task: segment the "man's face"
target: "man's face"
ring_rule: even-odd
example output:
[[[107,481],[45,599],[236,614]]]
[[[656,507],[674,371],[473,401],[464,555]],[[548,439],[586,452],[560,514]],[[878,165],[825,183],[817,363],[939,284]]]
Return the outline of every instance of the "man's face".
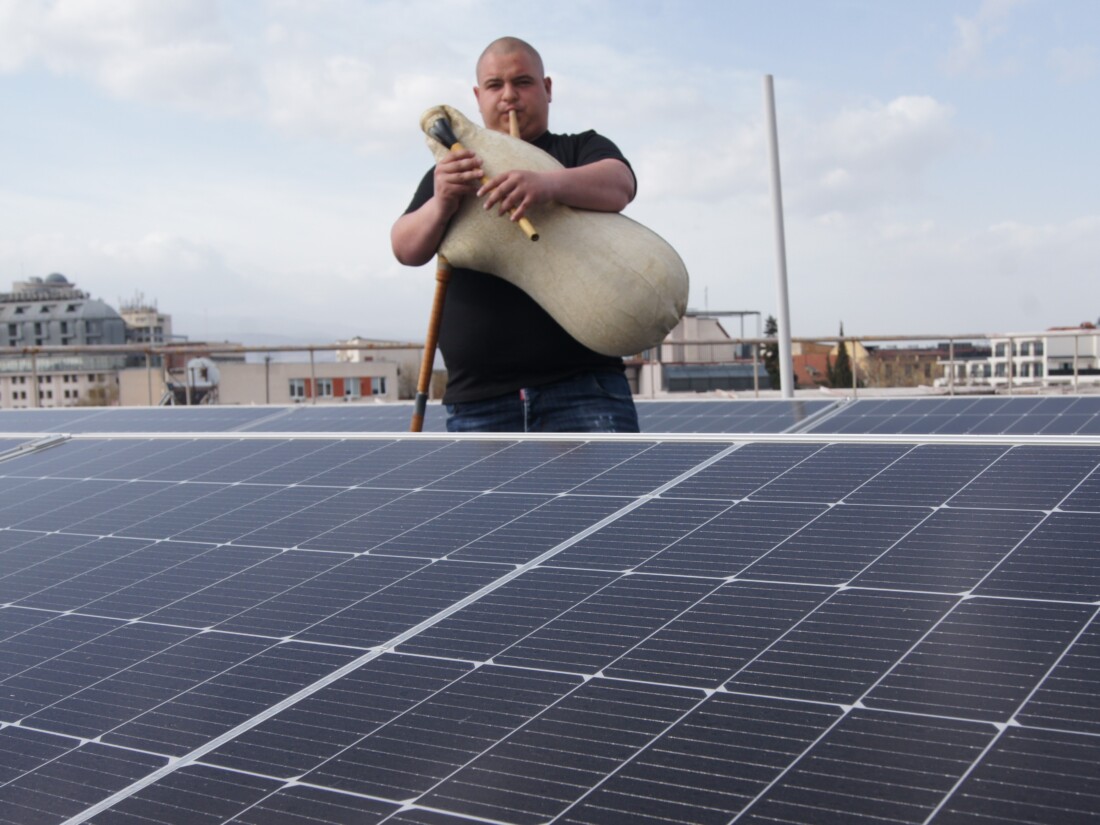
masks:
[[[521,138],[532,141],[548,129],[548,113],[551,96],[551,79],[542,76],[542,68],[536,59],[523,50],[502,53],[491,52],[483,57],[478,66],[478,84],[474,91],[485,127],[509,134],[509,111],[516,111]]]

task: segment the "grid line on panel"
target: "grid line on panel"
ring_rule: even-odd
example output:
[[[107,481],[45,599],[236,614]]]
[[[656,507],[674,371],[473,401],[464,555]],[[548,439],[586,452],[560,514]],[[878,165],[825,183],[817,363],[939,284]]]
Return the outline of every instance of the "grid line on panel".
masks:
[[[458,514],[478,496],[470,493],[437,492],[430,489],[381,493],[370,487],[354,487],[341,493],[341,497],[355,498],[385,495],[389,498],[367,507],[358,515],[331,526],[304,540],[299,541],[298,546],[307,550],[331,550],[349,552],[371,552],[389,542],[395,542],[411,533],[429,530],[437,522]],[[508,504],[515,504],[515,500],[509,500]],[[434,551],[431,555],[442,554]]]
[[[933,825],[945,825],[994,821],[1004,823],[1087,823],[1095,820],[1100,796],[1100,782],[1097,778],[1096,766],[1100,759],[1100,742],[1094,737],[1084,737],[1049,731],[1011,728],[1005,730],[974,770],[927,822]]]
[[[879,593],[871,591],[837,590],[814,606],[730,675],[721,690],[837,704],[854,704],[951,609],[956,600],[932,594]],[[848,645],[854,637],[860,642],[854,652]],[[813,677],[806,670],[812,663]]]
[[[1100,464],[1100,449],[1084,447],[1034,446],[1015,446],[999,458],[988,468],[948,499],[947,504],[954,507],[981,507],[995,509],[1029,509],[1052,510],[1065,501]]]
[[[1054,512],[1049,514],[991,570],[974,589],[975,594],[1030,599],[1100,602],[1100,547],[1095,540],[1100,534],[1100,514],[1065,512]]]
[[[63,825],[78,825],[85,822],[181,768],[196,762],[204,756],[290,706],[357,669],[380,655],[382,651],[375,649],[356,658],[245,721],[158,769],[147,774],[109,797],[69,818]]]
[[[377,797],[404,801],[424,793],[498,743],[581,685],[581,679],[553,673],[520,671],[489,666],[473,669],[317,765],[302,777],[302,781]],[[463,715],[471,718],[458,722]]]
[[[39,769],[0,787],[0,822],[21,825],[36,823],[55,822],[72,815],[130,781],[164,762],[163,757],[113,748],[96,743],[84,743],[44,765]]]
[[[416,804],[442,808],[462,815],[520,823],[546,822],[560,815],[595,780],[654,741],[703,702],[706,696],[698,691],[610,682],[598,679],[582,683],[416,798]]]
[[[796,587],[735,581],[723,584],[667,622],[603,668],[602,675],[612,678],[716,689],[750,660],[760,655],[763,647],[772,645],[790,628],[804,619],[807,612],[821,604],[832,592],[830,588]]]
[[[995,511],[965,508],[939,508],[926,520],[852,580],[851,586],[879,589],[967,594],[1010,552],[1026,540],[1046,516],[1035,511]]]
[[[1080,629],[1073,639],[1069,642],[1028,693],[1019,703],[1009,719],[1009,723],[1017,722],[1017,718],[1030,702],[1039,692],[1076,644],[1084,635],[1100,614],[1099,608]],[[984,759],[994,748],[1005,732],[1012,729],[1006,724],[998,730],[998,734],[972,763],[929,815],[925,822],[931,822],[944,807],[950,803],[952,798],[966,782],[980,767]]]
[[[892,667],[862,700],[866,707],[1007,723],[1080,632],[1096,610],[1075,604],[1010,601],[973,598],[962,600]]]
[[[285,549],[300,548],[306,549],[329,533],[337,533],[350,525],[371,520],[373,515],[392,506],[400,507],[401,500],[416,496],[420,507],[426,507],[422,502],[423,497],[412,491],[354,487],[344,490],[334,490],[332,494],[321,499],[296,512],[276,519],[239,536],[233,543],[277,547]],[[359,553],[363,548],[360,544],[349,547],[323,547]],[[374,524],[371,534],[377,534],[378,526]]]
[[[768,698],[714,694],[580,797],[554,821],[579,825],[611,825],[622,822],[662,825],[672,822],[702,825],[724,825],[785,766],[842,716],[840,708],[801,705]]]
[[[931,517],[933,511],[914,508],[890,508],[871,506],[839,504],[824,511],[738,573],[744,578],[836,585],[846,584],[889,551]]]
[[[131,620],[142,619],[183,600],[200,590],[231,578],[237,574],[262,563],[277,554],[277,550],[245,547],[198,545],[174,542],[159,542],[156,547],[169,554],[178,552],[182,555],[177,561],[99,597],[80,607],[80,613],[90,615],[103,615]]]
[[[400,806],[363,797],[300,784],[278,789],[236,814],[231,821],[239,825],[317,825],[323,823],[365,825],[376,825],[386,820],[390,814],[400,810]]]
[[[1091,688],[1100,683],[1100,623],[1095,616],[1083,633],[1068,647],[1055,668],[1044,677],[1038,688],[1016,714],[1015,719],[1020,725],[1075,733],[1100,734],[1100,692]]]
[[[994,727],[964,720],[918,718],[871,713],[854,709],[798,760],[785,775],[737,816],[737,823],[800,823],[820,818],[849,822],[887,822],[920,824],[953,785],[953,779],[983,753],[997,732]]]
[[[340,757],[382,727],[421,707],[474,671],[474,665],[463,662],[387,654],[373,659],[344,677],[318,690],[298,703],[227,742],[204,759],[204,763],[298,781],[306,774]]]

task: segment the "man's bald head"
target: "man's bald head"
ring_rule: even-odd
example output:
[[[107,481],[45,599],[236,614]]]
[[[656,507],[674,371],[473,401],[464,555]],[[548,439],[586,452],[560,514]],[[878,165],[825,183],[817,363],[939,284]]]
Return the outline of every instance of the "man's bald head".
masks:
[[[531,142],[548,130],[548,109],[551,98],[552,80],[545,76],[541,57],[531,45],[516,37],[504,37],[493,41],[482,53],[477,64],[477,86],[473,89],[486,128],[509,134],[509,118],[515,113],[520,138]]]
[[[482,68],[487,56],[503,56],[516,53],[526,54],[537,68],[540,78],[544,75],[544,66],[540,55],[536,49],[524,40],[514,37],[507,36],[496,39],[487,46],[479,57],[476,68],[477,78],[479,85],[482,81]]]

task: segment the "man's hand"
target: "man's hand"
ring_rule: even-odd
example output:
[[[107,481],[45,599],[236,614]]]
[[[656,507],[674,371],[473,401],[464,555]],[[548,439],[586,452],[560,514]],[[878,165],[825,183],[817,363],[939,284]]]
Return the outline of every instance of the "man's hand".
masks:
[[[572,207],[597,211],[620,212],[634,197],[634,178],[626,164],[614,159],[605,159],[584,166],[543,172],[512,170],[499,175],[484,183],[477,191],[479,197],[485,196],[484,208],[490,209],[496,206],[502,215],[513,209],[511,220],[518,221],[531,207],[553,201]]]
[[[464,150],[450,153],[437,163],[434,173],[434,197],[439,199],[445,213],[452,215],[459,207],[466,196],[474,192],[484,174],[480,160],[472,151]]]
[[[546,174],[527,170],[513,170],[497,176],[483,184],[477,192],[478,198],[485,197],[483,207],[488,210],[498,206],[498,214],[503,215],[512,210],[511,219],[517,221],[522,218],[530,207],[554,200],[552,188]]]
[[[434,195],[419,208],[398,218],[391,231],[391,244],[395,256],[400,263],[411,266],[418,266],[427,262],[436,252],[450,220],[458,210],[465,198],[474,194],[484,173],[480,159],[468,149],[450,153],[436,164],[433,174]]]

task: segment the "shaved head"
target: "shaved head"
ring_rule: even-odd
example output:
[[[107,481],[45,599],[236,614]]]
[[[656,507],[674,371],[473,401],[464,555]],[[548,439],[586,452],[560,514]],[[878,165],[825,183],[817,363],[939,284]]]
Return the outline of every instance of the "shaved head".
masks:
[[[533,141],[548,130],[548,109],[551,98],[552,81],[545,75],[541,56],[529,43],[514,37],[502,37],[489,44],[482,53],[477,62],[477,84],[473,91],[486,127],[506,134],[510,133],[510,118],[515,117],[518,129],[518,136],[527,141]]]
[[[544,75],[544,69],[542,60],[537,50],[524,40],[514,37],[507,36],[496,39],[487,46],[478,59],[476,69],[478,84],[482,82],[482,67],[487,57],[492,56],[503,56],[517,53],[522,53],[528,56],[537,68],[540,77]]]

